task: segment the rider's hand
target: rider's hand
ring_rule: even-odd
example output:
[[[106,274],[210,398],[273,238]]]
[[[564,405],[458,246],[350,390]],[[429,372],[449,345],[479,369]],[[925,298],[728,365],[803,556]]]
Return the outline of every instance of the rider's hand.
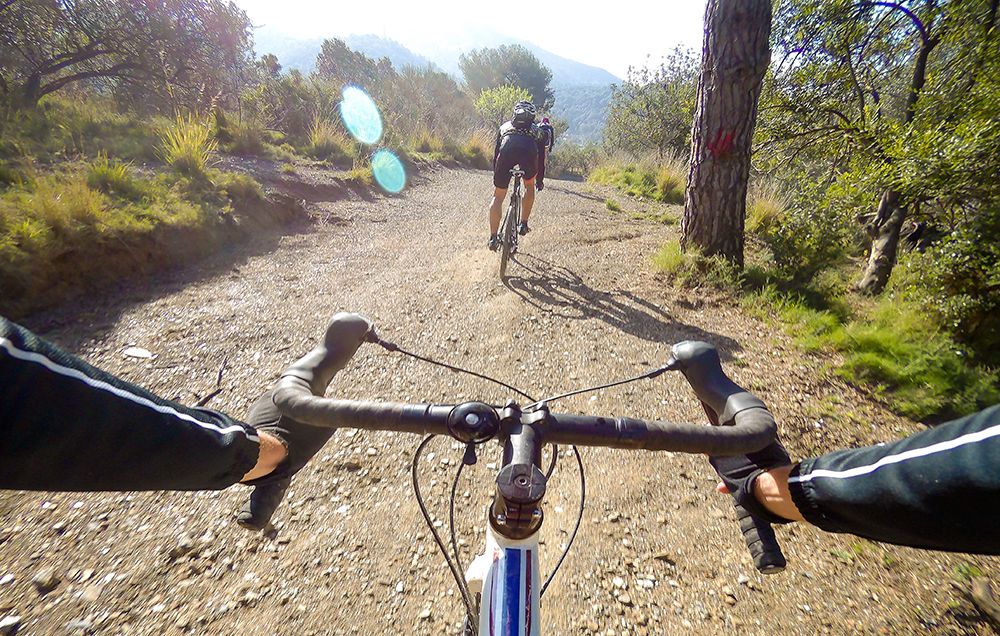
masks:
[[[728,492],[741,505],[754,516],[772,523],[786,523],[801,516],[791,514],[783,507],[772,508],[764,503],[770,503],[774,496],[771,486],[775,481],[772,474],[767,471],[790,466],[792,462],[785,448],[777,440],[762,450],[746,455],[719,457],[709,457],[710,462],[724,482],[719,487],[720,492]],[[785,471],[785,485],[784,492],[787,493],[787,471]]]

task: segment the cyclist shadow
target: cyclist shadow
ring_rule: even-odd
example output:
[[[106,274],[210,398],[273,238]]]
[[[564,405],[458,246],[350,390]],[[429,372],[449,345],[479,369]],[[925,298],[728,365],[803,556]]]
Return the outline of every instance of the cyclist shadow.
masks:
[[[671,344],[684,340],[704,340],[717,346],[724,360],[731,359],[731,353],[742,350],[738,342],[731,338],[679,322],[662,308],[625,290],[602,291],[589,286],[581,277],[568,268],[525,252],[521,252],[511,258],[521,267],[507,276],[505,285],[526,303],[545,312],[567,319],[598,319],[623,332],[653,342]]]

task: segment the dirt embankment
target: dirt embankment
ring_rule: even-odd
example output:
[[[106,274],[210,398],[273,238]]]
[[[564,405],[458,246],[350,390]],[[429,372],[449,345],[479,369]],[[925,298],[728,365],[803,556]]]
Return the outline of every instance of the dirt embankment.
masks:
[[[728,372],[771,404],[792,454],[801,457],[840,447],[890,440],[919,429],[830,377],[824,358],[803,355],[769,326],[746,316],[724,298],[672,290],[652,272],[647,259],[677,228],[609,214],[604,194],[577,183],[550,181],[542,194],[507,287],[497,282],[497,257],[485,249],[489,176],[481,171],[439,170],[395,198],[353,192],[335,201],[306,201],[317,222],[306,231],[245,244],[240,253],[208,255],[204,260],[25,320],[28,325],[92,362],[165,395],[190,403],[214,388],[217,369],[228,358],[223,391],[210,405],[240,415],[288,361],[312,346],[333,311],[356,310],[371,316],[386,337],[419,352],[496,376],[538,396],[624,377],[663,363],[673,342],[697,337],[720,346]],[[409,486],[409,460],[419,440],[400,435],[340,431],[295,482],[277,517],[277,533],[267,536],[245,532],[231,521],[249,491],[239,486],[220,493],[59,494],[11,492],[0,496],[0,617],[18,615],[24,634],[456,634],[461,615],[456,589],[423,524]],[[766,578],[756,575],[736,528],[730,502],[715,493],[713,473],[703,457],[584,449],[588,497],[578,541],[541,604],[547,634],[985,634],[991,629],[954,584],[970,573],[1000,574],[998,559],[922,552],[822,533],[800,524],[778,530],[790,564],[786,573]],[[330,389],[343,397],[450,402],[473,398],[500,404],[510,396],[498,387],[364,347]],[[680,377],[668,376],[558,403],[560,410],[701,422],[701,409]],[[542,572],[549,572],[572,528],[580,496],[574,460],[561,459],[546,496]],[[466,564],[482,541],[482,512],[489,499],[498,450],[490,445],[458,486],[458,525]],[[448,491],[463,449],[442,438],[433,442],[420,469],[433,514],[447,524]],[[152,360],[129,359],[122,352],[135,344],[156,354]],[[320,173],[300,194],[302,199],[330,185]]]

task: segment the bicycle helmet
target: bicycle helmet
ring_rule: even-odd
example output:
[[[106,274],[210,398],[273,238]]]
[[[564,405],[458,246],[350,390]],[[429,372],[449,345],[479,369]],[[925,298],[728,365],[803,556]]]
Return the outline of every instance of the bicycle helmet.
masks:
[[[536,108],[531,102],[525,101],[519,101],[514,107],[512,121],[518,123],[533,123],[536,115]]]

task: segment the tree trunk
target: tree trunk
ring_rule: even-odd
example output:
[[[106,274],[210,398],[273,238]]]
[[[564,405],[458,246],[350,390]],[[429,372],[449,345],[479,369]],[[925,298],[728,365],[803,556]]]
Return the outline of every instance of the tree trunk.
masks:
[[[876,295],[882,292],[887,284],[896,260],[901,229],[906,217],[906,209],[899,205],[899,193],[893,190],[883,192],[875,219],[872,224],[873,233],[872,244],[868,262],[861,279],[857,285],[858,291],[871,295]]]
[[[691,245],[706,255],[720,254],[743,267],[744,226],[751,146],[762,79],[769,63],[769,36],[771,21],[771,2],[767,0],[709,0],[706,10],[702,68],[698,88],[698,99],[693,128],[688,181],[686,190],[681,245],[685,251]]]
[[[868,262],[857,287],[859,292],[871,295],[880,294],[886,286],[897,259],[897,250],[902,226],[906,218],[906,207],[899,205],[899,191],[890,189],[883,192],[872,228],[873,239]],[[929,55],[941,40],[938,36],[930,37],[927,32],[931,25],[929,20],[927,24],[919,24],[922,44],[916,58],[904,112],[903,123],[907,126],[911,125],[915,115],[916,105],[926,81],[926,72]]]

